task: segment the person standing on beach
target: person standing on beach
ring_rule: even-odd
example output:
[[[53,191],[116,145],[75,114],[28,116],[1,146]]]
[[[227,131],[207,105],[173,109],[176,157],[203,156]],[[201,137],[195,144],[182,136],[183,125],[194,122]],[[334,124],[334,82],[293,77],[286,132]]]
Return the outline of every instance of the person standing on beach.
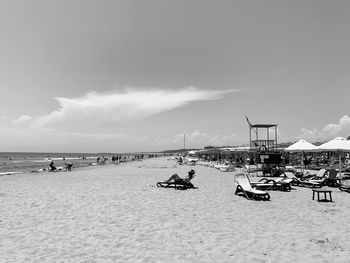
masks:
[[[68,162],[66,164],[65,162],[66,169],[67,171],[71,171],[71,169],[73,165],[72,163]]]

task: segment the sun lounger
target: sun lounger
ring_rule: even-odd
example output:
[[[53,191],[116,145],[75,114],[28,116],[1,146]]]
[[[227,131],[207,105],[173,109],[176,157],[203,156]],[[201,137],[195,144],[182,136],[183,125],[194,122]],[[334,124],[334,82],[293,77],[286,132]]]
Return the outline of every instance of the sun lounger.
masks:
[[[290,191],[291,189],[291,184],[293,180],[292,179],[284,178],[271,179],[271,178],[263,178],[258,181],[260,182],[251,182],[251,185],[256,187],[257,189],[262,190],[271,190]]]
[[[179,190],[195,189],[194,185],[191,182],[183,181],[172,182],[174,181],[170,182],[159,182],[155,185],[157,185],[157,187],[172,188]]]
[[[342,192],[343,191],[350,193],[350,179],[346,179],[344,180],[340,180],[340,183],[339,188]]]
[[[315,174],[306,174],[301,177],[301,180],[319,180],[324,179],[327,173],[327,170],[323,168],[321,169]]]
[[[219,170],[223,172],[234,172],[235,170],[234,165],[232,164],[228,164],[230,165],[222,165],[216,168]]]
[[[326,185],[332,187],[338,187],[340,184],[339,180],[341,179],[337,178],[338,173],[339,172],[334,169],[332,169],[328,171],[328,176],[324,179],[323,184],[324,185]]]
[[[289,172],[285,172],[284,175],[286,178],[291,179],[292,179],[291,184],[297,186],[307,187],[312,188],[319,188],[323,186],[323,183],[318,182],[314,182],[307,180],[301,180],[294,175],[293,173]]]
[[[250,182],[249,177],[245,174],[241,173],[235,175],[234,180],[236,187],[235,195],[242,194],[248,199],[251,200],[255,199],[268,201],[269,199],[270,201],[270,195],[265,191],[259,190],[253,187]]]
[[[259,190],[263,190],[265,191],[270,190],[274,190],[275,185],[276,187],[276,182],[272,180],[265,178],[263,178],[257,182],[254,182],[250,181],[251,186]]]

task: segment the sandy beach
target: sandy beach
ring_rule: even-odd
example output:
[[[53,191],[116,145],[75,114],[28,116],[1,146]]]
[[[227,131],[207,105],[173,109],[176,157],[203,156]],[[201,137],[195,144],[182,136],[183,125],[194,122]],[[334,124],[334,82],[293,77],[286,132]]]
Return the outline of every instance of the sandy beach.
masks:
[[[312,200],[312,190],[295,186],[291,192],[270,191],[271,201],[250,201],[241,196],[234,196],[233,172],[224,173],[210,167],[178,165],[174,161],[163,158],[155,158],[146,160],[121,164],[78,169],[70,172],[30,174],[29,173],[0,177],[0,262],[349,262],[350,254],[350,195],[333,188],[333,203],[323,203]],[[166,179],[172,174],[177,173],[184,177],[189,169],[195,169],[197,176],[191,181],[199,188],[183,191],[155,187],[156,182]]]

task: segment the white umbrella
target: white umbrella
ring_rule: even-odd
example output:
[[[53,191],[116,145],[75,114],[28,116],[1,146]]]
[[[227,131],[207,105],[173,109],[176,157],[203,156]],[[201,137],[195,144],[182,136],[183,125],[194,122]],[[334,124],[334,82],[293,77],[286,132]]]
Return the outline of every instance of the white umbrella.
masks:
[[[318,150],[318,147],[310,143],[303,139],[301,139],[283,150],[290,152],[302,152],[302,162],[303,160],[303,152],[314,152]]]
[[[318,150],[325,151],[340,151],[344,152],[349,151],[350,153],[350,141],[342,137],[338,137],[334,139],[321,145],[317,147]]]
[[[284,149],[285,151],[294,152],[298,152],[302,151],[309,152],[313,152],[318,150],[318,147],[310,143],[303,139],[300,139],[300,140],[296,142],[288,147]]]
[[[345,152],[350,152],[350,141],[342,137],[338,137],[317,147],[319,151],[326,151]],[[340,175],[341,173],[341,156],[339,153],[339,161]]]

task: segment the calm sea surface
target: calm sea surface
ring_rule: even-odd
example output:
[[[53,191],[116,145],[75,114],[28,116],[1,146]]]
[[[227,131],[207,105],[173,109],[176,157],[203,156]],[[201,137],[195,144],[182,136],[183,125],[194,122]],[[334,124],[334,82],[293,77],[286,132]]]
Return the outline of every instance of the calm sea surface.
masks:
[[[111,157],[114,155],[122,158],[122,160],[129,161],[135,158],[136,154],[123,154],[101,153],[41,153],[19,152],[0,152],[0,175],[13,174],[25,172],[39,172],[44,171],[49,168],[49,164],[53,161],[55,166],[65,168],[65,163],[69,162],[73,164],[73,169],[76,168],[89,166],[97,164],[97,157],[107,157],[107,163],[111,163]],[[144,155],[144,158],[149,156],[148,155]]]

